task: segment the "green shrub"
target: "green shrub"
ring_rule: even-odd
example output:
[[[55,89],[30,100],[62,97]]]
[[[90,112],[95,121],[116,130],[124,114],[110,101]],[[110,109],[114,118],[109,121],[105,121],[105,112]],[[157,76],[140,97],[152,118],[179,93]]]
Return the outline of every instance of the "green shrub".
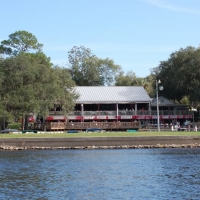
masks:
[[[19,129],[17,130],[21,129],[21,123],[20,122],[16,122],[14,123],[10,123],[8,126],[9,129]]]

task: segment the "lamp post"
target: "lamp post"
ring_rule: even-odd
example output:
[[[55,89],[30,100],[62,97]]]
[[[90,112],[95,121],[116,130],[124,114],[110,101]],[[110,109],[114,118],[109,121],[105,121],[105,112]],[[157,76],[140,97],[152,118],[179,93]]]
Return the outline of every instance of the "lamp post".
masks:
[[[84,112],[83,103],[81,103],[81,122],[84,122]]]
[[[158,94],[158,90],[163,90],[163,87],[162,86],[158,87],[158,83],[159,84],[162,82],[159,80],[157,81],[156,79],[156,92],[157,102],[156,100],[157,104],[157,129],[159,133],[160,131],[160,122],[159,109]]]

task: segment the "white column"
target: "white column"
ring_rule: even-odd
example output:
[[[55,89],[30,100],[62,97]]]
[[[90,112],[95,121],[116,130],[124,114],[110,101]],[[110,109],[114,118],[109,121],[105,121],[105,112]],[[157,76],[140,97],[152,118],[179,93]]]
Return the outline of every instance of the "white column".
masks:
[[[116,105],[117,113],[117,122],[118,120],[118,101]]]
[[[137,103],[135,103],[135,115],[137,115]]]

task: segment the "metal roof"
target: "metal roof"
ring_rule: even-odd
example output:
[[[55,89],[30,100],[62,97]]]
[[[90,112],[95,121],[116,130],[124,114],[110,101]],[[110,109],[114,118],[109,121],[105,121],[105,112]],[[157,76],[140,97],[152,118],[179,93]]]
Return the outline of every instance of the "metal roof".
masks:
[[[189,105],[182,104],[178,104],[173,102],[166,98],[162,96],[158,97],[158,102],[159,106],[168,107],[186,107]],[[151,106],[153,107],[157,106],[157,98],[153,98],[152,101]]]
[[[141,86],[78,86],[76,87],[75,88],[75,92],[79,93],[79,97],[76,101],[76,103],[114,103],[139,102],[150,103],[151,99],[144,88]]]

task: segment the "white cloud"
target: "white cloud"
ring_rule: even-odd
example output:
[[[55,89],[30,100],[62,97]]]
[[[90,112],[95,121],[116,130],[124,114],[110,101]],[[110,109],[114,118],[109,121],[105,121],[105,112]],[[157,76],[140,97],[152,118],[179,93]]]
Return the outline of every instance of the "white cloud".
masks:
[[[196,15],[200,15],[200,10],[195,9],[179,5],[177,5],[168,1],[164,0],[143,0],[146,2],[154,6],[165,9],[172,11],[185,13],[190,14]],[[176,2],[175,0],[174,2]]]

